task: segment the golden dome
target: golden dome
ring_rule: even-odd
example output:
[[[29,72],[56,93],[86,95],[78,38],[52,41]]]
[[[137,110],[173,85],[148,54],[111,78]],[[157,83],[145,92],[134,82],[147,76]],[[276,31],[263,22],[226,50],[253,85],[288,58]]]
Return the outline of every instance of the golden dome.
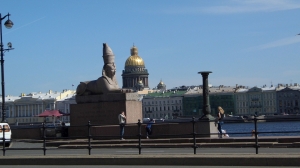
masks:
[[[139,56],[138,55],[138,51],[137,47],[133,46],[131,49],[131,56],[127,59],[125,63],[125,67],[128,66],[145,66],[143,59]]]

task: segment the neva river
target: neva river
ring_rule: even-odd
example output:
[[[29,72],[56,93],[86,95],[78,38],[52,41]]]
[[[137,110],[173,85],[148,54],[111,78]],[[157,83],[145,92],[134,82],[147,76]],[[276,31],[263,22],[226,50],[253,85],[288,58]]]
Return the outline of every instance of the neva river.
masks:
[[[258,122],[257,125],[257,129],[259,133],[258,136],[300,136],[300,121],[286,121],[282,122]],[[254,122],[247,122],[245,123],[225,123],[222,125],[222,129],[226,130],[230,137],[240,137],[251,136],[251,130],[255,130]],[[236,133],[244,133],[242,134],[234,134]]]

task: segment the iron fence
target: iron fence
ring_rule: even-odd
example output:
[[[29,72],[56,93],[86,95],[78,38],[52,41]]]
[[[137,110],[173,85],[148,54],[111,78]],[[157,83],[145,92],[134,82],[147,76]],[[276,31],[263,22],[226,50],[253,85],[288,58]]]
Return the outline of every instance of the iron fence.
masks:
[[[87,140],[87,146],[88,154],[91,155],[91,150],[93,149],[92,142],[92,138],[104,138],[106,137],[119,138],[119,136],[91,135],[91,128],[95,126],[100,126],[98,125],[92,125],[90,121],[86,125],[70,126],[67,127],[85,127],[87,130],[87,136],[78,136],[56,137],[51,137],[47,136],[46,132],[47,128],[46,123],[42,123],[42,127],[40,127],[42,131],[42,138],[37,140],[42,140],[43,144],[42,148],[37,148],[23,149],[26,150],[42,150],[44,155],[46,155],[46,151],[48,150],[47,146],[47,142],[52,140],[59,139],[71,139],[78,138]],[[191,123],[192,132],[185,134],[161,134],[152,136],[156,138],[166,137],[179,138],[184,137],[188,137],[192,138],[192,142],[190,146],[193,150],[193,154],[197,154],[197,148],[200,148],[197,144],[197,138],[205,136],[217,135],[220,133],[212,133],[208,134],[202,133],[197,133],[195,130],[195,124],[198,122],[216,122],[214,121],[202,121],[196,120],[194,116],[190,121],[182,122],[174,122],[179,124],[182,123]],[[258,119],[255,115],[253,119],[254,129],[252,132],[245,132],[248,134],[254,135],[255,142],[253,146],[255,149],[255,153],[258,154],[258,149],[260,148],[258,135],[262,133],[266,134],[279,133],[300,133],[300,131],[278,131],[258,132],[258,124],[259,120],[264,120],[262,119]],[[142,134],[142,124],[140,120],[136,124],[138,128],[138,132],[137,132],[136,136],[131,136],[132,139],[137,139],[137,143],[138,153],[142,155],[142,149],[147,147],[142,145],[142,137],[146,136]],[[9,128],[2,127],[1,129],[3,134],[2,141],[3,142],[8,139],[5,136],[5,131]],[[273,121],[299,121],[299,119],[273,119]],[[7,150],[14,150],[7,147],[4,142],[2,150],[3,152],[4,157]],[[230,132],[230,134],[246,134],[243,132]],[[237,121],[233,120],[227,120],[227,122],[231,122],[233,123]],[[178,146],[174,145],[175,146],[167,146],[176,148]]]

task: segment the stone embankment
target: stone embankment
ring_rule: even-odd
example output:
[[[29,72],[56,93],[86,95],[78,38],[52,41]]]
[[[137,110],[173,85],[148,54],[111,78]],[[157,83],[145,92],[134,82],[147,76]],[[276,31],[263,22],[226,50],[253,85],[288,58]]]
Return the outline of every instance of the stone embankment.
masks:
[[[238,137],[233,138],[229,137],[229,138],[196,138],[196,144],[198,148],[205,147],[228,147],[232,148],[255,147],[256,141],[254,137],[242,137],[236,138]],[[147,147],[152,148],[158,147],[165,148],[163,147],[172,148],[180,148],[189,147],[193,146],[194,141],[193,138],[168,138],[170,139],[164,138],[166,139],[141,139],[141,143],[142,147],[147,148]],[[258,137],[258,144],[260,147],[277,148],[300,148],[300,137],[295,136],[293,137],[286,137]],[[122,140],[115,139],[111,140],[91,140],[91,144],[93,148],[126,147],[130,148],[131,147],[138,147],[139,143],[138,139],[130,139]],[[86,148],[88,144],[88,139],[53,139],[51,140],[47,140],[46,147],[70,148]],[[42,143],[42,140],[19,140],[17,141],[33,142],[31,143],[37,142]]]

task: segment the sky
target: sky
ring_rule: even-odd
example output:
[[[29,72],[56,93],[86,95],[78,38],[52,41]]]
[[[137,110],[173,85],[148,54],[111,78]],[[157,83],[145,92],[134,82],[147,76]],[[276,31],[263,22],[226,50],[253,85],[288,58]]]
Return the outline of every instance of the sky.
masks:
[[[15,49],[5,53],[4,60],[5,95],[18,96],[23,93],[56,91],[60,92],[65,89],[76,89],[77,85],[82,81],[94,80],[100,77],[103,65],[102,52],[102,44],[107,43],[114,52],[117,69],[116,76],[120,87],[122,87],[122,70],[124,70],[125,62],[130,55],[130,48],[134,45],[139,49],[139,55],[144,61],[149,73],[149,85],[152,90],[162,80],[166,85],[168,89],[184,85],[202,85],[202,76],[197,72],[204,71],[212,71],[208,79],[209,83],[215,86],[223,85],[228,86],[242,85],[252,87],[257,86],[296,83],[300,83],[300,56],[300,22],[300,1],[296,0],[221,0],[209,1],[189,0],[185,1],[179,0],[154,0],[150,1],[130,0],[125,1],[99,0],[51,0],[47,1],[35,0],[11,0],[9,1],[1,1],[0,12],[2,17],[8,13],[12,14],[9,19],[15,24],[10,30],[2,26],[3,44],[11,43]],[[8,19],[2,19],[2,24]]]

